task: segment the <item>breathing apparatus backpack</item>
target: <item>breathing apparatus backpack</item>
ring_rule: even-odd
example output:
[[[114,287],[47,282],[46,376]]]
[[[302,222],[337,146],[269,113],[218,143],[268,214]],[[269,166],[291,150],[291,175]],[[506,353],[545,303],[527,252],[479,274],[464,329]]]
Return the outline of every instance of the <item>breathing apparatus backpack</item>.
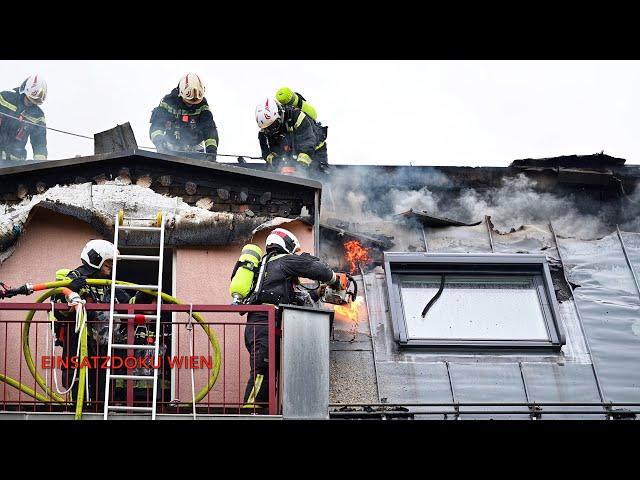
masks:
[[[233,299],[232,304],[237,305],[241,304],[252,291],[255,283],[259,268],[263,255],[261,248],[253,244],[246,244],[242,250],[241,255],[236,263],[231,276],[231,282],[229,288],[229,292]]]

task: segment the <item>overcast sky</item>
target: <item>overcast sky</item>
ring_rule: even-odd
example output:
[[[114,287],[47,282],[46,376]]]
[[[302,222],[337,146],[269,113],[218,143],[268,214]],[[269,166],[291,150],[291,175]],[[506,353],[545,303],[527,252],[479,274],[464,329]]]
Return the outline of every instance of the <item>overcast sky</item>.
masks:
[[[0,61],[0,90],[11,90],[33,73],[44,75],[49,89],[44,108],[48,126],[90,136],[128,121],[132,124],[139,146],[153,146],[148,135],[150,113],[164,95],[174,88],[183,74],[192,70],[202,78],[220,137],[219,153],[259,156],[254,110],[258,101],[285,85],[303,94],[316,109],[320,122],[329,126],[328,149],[330,163],[355,164],[404,164],[474,166],[505,166],[515,159],[604,152],[640,164],[640,137],[638,127],[640,112],[640,61],[222,61]],[[93,141],[48,131],[48,145],[51,159],[93,154]]]

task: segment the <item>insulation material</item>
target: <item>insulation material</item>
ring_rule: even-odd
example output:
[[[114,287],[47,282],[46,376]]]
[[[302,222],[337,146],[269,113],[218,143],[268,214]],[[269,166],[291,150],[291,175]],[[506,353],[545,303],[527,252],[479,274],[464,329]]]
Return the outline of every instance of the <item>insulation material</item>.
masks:
[[[212,212],[202,208],[190,206],[180,198],[165,196],[137,185],[127,185],[126,182],[110,181],[100,185],[94,185],[87,183],[53,187],[41,194],[35,195],[14,206],[0,206],[0,211],[4,212],[0,217],[0,252],[6,252],[22,232],[32,210],[37,207],[41,207],[78,218],[88,223],[105,237],[112,237],[114,217],[122,208],[126,219],[142,218],[147,219],[136,224],[152,226],[159,211],[165,212],[167,230],[166,239],[168,245],[224,245],[240,243],[248,238],[255,227],[266,220],[264,217],[250,217],[224,212]],[[148,235],[131,232],[123,240],[123,244],[145,245],[149,242]]]

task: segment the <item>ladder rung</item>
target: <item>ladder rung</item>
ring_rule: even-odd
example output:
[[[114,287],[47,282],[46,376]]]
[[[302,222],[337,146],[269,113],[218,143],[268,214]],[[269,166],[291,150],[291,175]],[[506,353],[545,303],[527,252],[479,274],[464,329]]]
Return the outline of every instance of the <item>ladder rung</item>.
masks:
[[[128,285],[119,284],[115,285],[116,290],[117,289],[141,289],[154,290],[158,290],[160,286],[156,285]]]
[[[145,376],[137,375],[129,375],[114,374],[110,375],[111,380],[112,379],[116,379],[137,380],[149,380],[153,381],[154,377],[151,375],[143,375]]]
[[[110,410],[125,411],[129,410],[134,411],[153,411],[153,407],[145,407],[123,406],[107,406],[107,409]]]
[[[118,227],[121,230],[129,230],[148,231],[159,231],[163,230],[159,227],[141,226],[137,226],[123,225]]]
[[[138,315],[141,315],[139,314],[126,314],[114,313],[112,318],[126,319],[130,319],[134,318]],[[148,319],[156,319],[157,315],[153,314],[151,315],[144,314],[145,320]]]
[[[130,260],[138,260],[155,261],[160,261],[160,256],[137,255],[117,255],[117,259]]]
[[[155,349],[155,345],[141,345],[119,344],[112,344],[112,349],[139,349],[150,350]]]

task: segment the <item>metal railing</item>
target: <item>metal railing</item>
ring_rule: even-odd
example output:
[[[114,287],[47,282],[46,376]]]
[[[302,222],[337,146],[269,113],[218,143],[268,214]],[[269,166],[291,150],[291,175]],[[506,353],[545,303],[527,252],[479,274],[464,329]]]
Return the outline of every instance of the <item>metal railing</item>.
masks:
[[[620,419],[635,419],[640,413],[640,402],[432,402],[421,402],[419,403],[333,403],[329,405],[331,418],[411,418],[421,415],[437,415],[457,419],[463,416],[497,416],[528,416],[533,420],[541,419],[544,415],[599,416],[609,420]]]
[[[120,319],[123,339],[116,343],[137,343],[141,348],[123,350],[123,361],[118,373],[133,376],[139,368],[160,368],[157,407],[158,414],[206,414],[215,415],[268,413],[276,416],[279,411],[276,386],[276,336],[275,307],[264,305],[162,304],[161,332],[154,332],[154,339],[165,352],[163,361],[154,366],[144,359],[149,350],[136,333],[147,333],[155,329],[155,321],[146,323],[141,315],[155,313],[156,304],[115,304],[115,311],[132,316]],[[66,303],[28,303],[0,302],[0,377],[0,412],[74,412],[76,388],[64,395],[47,395],[47,388],[56,394],[67,389],[75,366],[63,362],[77,354],[68,332],[74,335],[75,320],[57,320],[56,324],[65,326],[65,347],[53,347],[54,335],[46,315],[53,309],[56,313],[70,311]],[[262,388],[268,388],[268,402],[244,403],[245,386],[249,377],[249,355],[244,340],[244,329],[252,327],[255,336],[257,326],[266,326],[268,334],[268,381]],[[89,340],[88,379],[90,398],[83,403],[83,413],[102,413],[104,406],[104,387],[107,344],[101,344],[99,336]],[[113,404],[141,407],[150,406],[152,389],[149,382],[112,378]],[[226,318],[199,322],[191,321],[190,312],[202,314],[264,312],[267,318],[266,323],[253,322],[247,325],[247,316],[239,316],[237,321]],[[86,304],[87,313],[104,311],[108,313],[109,304]],[[16,315],[9,319],[9,312],[40,312],[29,322]],[[27,324],[29,338],[26,344],[33,364],[26,360],[23,338]],[[87,325],[96,327],[104,325],[104,320],[87,320]],[[44,382],[40,384],[29,368],[34,368]],[[192,407],[196,391],[203,395]],[[220,360],[216,366],[216,348],[220,353]],[[213,332],[217,347],[211,339],[208,330]],[[191,372],[194,372],[195,384],[192,388]],[[218,368],[212,387],[212,375]],[[141,326],[146,326],[146,332],[140,332]],[[182,320],[177,319],[179,314],[185,314]]]

